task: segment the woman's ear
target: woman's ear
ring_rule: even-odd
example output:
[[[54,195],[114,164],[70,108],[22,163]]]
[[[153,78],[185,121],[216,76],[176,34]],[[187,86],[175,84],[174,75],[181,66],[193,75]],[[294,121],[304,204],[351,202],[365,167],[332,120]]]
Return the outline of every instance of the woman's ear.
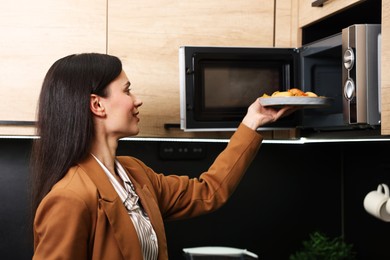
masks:
[[[93,114],[97,116],[105,116],[105,111],[100,99],[100,96],[99,96],[95,94],[91,94],[90,99],[90,108]]]

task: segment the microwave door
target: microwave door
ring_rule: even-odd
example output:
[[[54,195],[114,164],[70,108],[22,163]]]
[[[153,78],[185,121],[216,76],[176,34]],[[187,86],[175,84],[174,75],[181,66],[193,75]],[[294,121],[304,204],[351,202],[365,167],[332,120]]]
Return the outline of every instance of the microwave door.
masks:
[[[301,128],[324,129],[332,129],[345,128],[345,124],[343,118],[342,66],[342,39],[341,34],[337,34],[330,37],[306,45],[301,48],[300,54],[301,64],[299,76],[303,92],[310,91],[316,93],[317,95],[327,97],[332,99],[332,105],[322,108],[304,109]]]

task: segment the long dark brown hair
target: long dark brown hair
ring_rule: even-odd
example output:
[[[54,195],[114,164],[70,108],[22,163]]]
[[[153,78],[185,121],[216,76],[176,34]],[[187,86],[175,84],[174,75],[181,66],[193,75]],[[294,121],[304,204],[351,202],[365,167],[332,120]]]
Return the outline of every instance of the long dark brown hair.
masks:
[[[39,98],[37,124],[37,133],[38,137],[33,144],[31,158],[31,221],[34,218],[38,205],[56,182],[63,178],[68,170],[82,160],[89,154],[94,133],[94,128],[90,106],[90,97],[91,93],[107,97],[106,86],[120,75],[122,68],[121,60],[114,56],[95,53],[71,54],[58,60],[50,68],[45,76]]]

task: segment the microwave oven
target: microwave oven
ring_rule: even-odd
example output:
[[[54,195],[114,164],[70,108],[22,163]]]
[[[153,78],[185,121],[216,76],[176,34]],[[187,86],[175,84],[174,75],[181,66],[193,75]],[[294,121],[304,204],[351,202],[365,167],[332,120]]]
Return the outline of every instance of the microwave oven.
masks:
[[[339,33],[305,45],[299,48],[222,47],[202,46],[180,46],[179,51],[180,99],[180,128],[185,131],[234,131],[238,126],[246,112],[249,105],[264,93],[271,94],[276,91],[285,91],[292,88],[298,88],[305,92],[310,91],[333,100],[330,106],[319,108],[302,109],[260,129],[273,129],[294,128],[320,130],[331,130],[361,128],[376,128],[380,123],[379,81],[378,68],[379,56],[378,37],[380,37],[380,25],[374,24],[357,24],[344,29]]]

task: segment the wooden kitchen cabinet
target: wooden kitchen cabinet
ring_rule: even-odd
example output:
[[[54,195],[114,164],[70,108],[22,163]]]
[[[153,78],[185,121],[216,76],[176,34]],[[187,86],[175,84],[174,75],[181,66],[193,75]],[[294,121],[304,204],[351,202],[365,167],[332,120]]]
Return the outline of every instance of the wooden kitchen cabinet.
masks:
[[[390,135],[390,74],[388,73],[390,70],[390,1],[382,0],[382,37],[381,74],[381,135]]]
[[[171,0],[139,1],[117,0],[108,0],[108,53],[119,56],[123,61],[125,70],[132,84],[132,90],[143,102],[140,112],[140,136],[158,137],[203,136],[225,136],[226,133],[186,133],[179,129],[180,117],[180,98],[178,58],[179,47],[183,45],[230,46],[265,46],[272,47],[274,43],[274,0],[260,1],[256,0],[238,1],[233,0],[221,1],[200,0],[190,1]]]
[[[301,28],[306,26],[314,22],[317,22],[335,13],[343,11],[343,10],[366,0],[325,0],[322,6],[312,6],[312,3],[316,0],[299,0],[299,21],[298,25],[300,29]]]
[[[102,52],[119,56],[123,61],[124,68],[132,83],[132,90],[144,103],[140,110],[140,136],[152,136],[163,137],[192,135],[181,131],[178,127],[180,120],[178,57],[179,45],[274,46],[274,0],[261,1],[253,0],[242,2],[230,0],[222,2],[218,1],[196,0],[191,2],[158,0],[154,1],[100,0],[59,0],[55,1],[45,0],[30,1],[26,0],[3,2],[0,19],[0,32],[2,36],[2,48],[0,52],[0,67],[1,71],[0,82],[0,135],[35,135],[35,130],[32,124],[36,116],[36,105],[43,77],[50,65],[60,57],[76,52]],[[225,132],[215,134],[225,136]],[[210,136],[206,133],[198,135]]]
[[[2,36],[0,55],[0,135],[35,135],[35,129],[32,124],[35,119],[37,100],[44,75],[51,64],[60,57],[73,53],[84,52],[107,52],[121,58],[132,85],[133,91],[144,103],[140,110],[140,136],[151,137],[225,137],[232,133],[186,133],[179,129],[180,117],[178,59],[178,50],[181,45],[240,46],[271,47],[300,47],[302,28],[365,0],[329,0],[321,7],[311,7],[312,0],[269,0],[263,1],[251,0],[240,2],[229,0],[222,5],[219,1],[198,0],[187,2],[177,0],[165,1],[87,0],[83,1],[71,0],[39,0],[35,1],[19,0],[2,3],[0,19],[0,32]],[[382,135],[390,135],[390,77],[385,73],[390,67],[390,18],[389,1],[382,1],[382,106]]]
[[[46,72],[55,60],[72,53],[87,52],[106,52],[106,0],[58,0],[54,1],[48,0],[31,1],[27,0],[17,0],[15,1],[3,1],[1,6],[0,25],[1,42],[0,61],[0,135],[35,135],[35,129],[32,124],[36,117],[36,107],[42,81]]]
[[[274,47],[295,47],[300,46],[301,40],[301,36],[298,24],[298,0],[282,0],[276,1],[275,12],[275,40]]]

